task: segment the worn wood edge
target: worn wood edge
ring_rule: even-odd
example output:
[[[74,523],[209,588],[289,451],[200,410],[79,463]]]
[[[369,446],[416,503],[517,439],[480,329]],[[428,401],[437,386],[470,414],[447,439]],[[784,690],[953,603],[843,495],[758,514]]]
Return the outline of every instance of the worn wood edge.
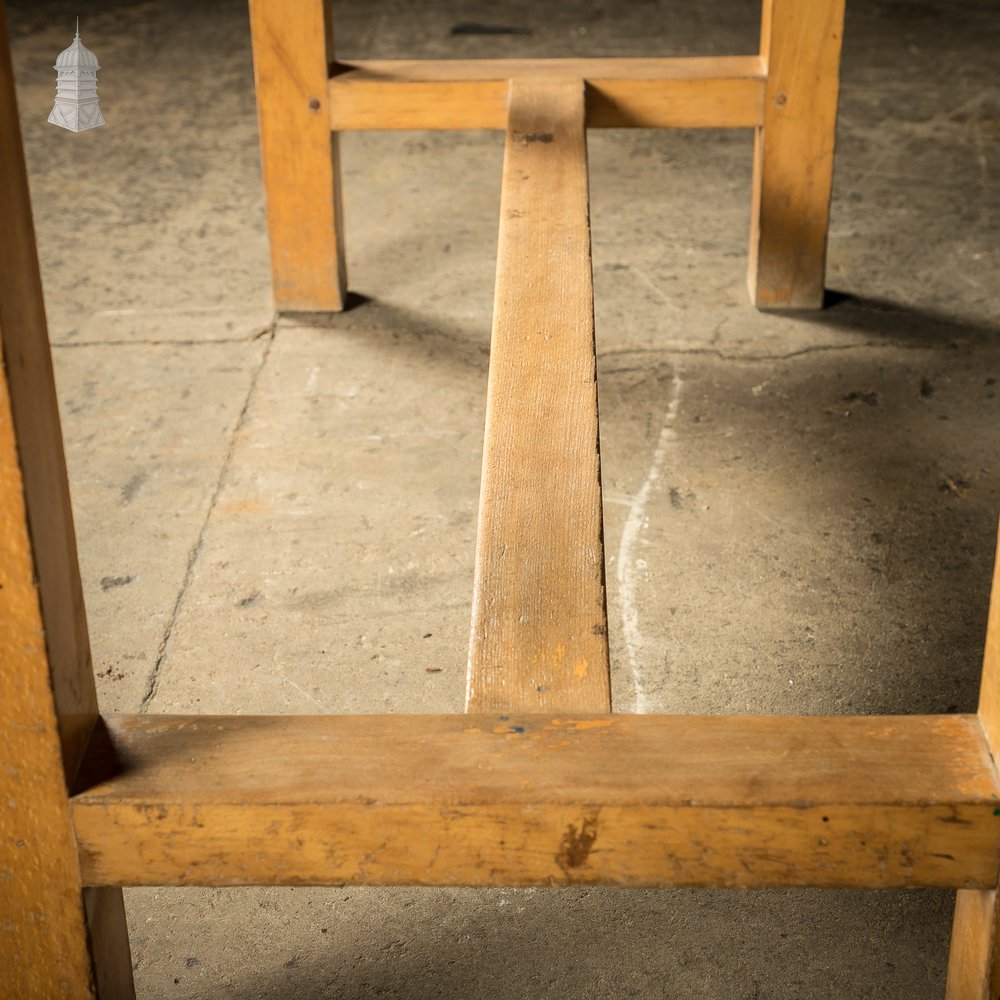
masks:
[[[732,57],[719,59],[581,60],[499,60],[387,61],[338,64],[330,81],[330,128],[335,131],[370,129],[502,129],[506,128],[508,81],[514,79],[542,76],[548,79],[587,79],[587,126],[595,128],[634,127],[753,127],[762,123],[764,86],[759,57]]]
[[[996,804],[1000,783],[973,716],[795,719],[601,715],[597,716],[485,716],[237,717],[109,716],[107,739],[88,762],[91,785],[71,799],[84,882],[99,885],[341,884],[522,885],[572,884],[765,886],[769,885],[989,887],[997,881],[1000,826]],[[715,795],[705,769],[718,771],[723,793]]]

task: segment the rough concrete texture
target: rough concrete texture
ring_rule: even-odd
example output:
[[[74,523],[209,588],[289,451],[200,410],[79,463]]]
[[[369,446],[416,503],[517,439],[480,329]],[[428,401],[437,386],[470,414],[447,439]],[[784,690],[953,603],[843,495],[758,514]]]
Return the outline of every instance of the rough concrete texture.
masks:
[[[12,2],[10,20],[94,650],[104,707],[130,711],[318,712],[459,711],[462,704],[502,145],[499,134],[350,134],[343,142],[351,287],[367,300],[344,315],[272,325],[246,11],[240,3]],[[593,132],[590,141],[610,617],[616,706],[621,710],[805,714],[968,711],[974,708],[1000,493],[997,442],[1000,310],[997,298],[998,20],[994,0],[849,3],[828,280],[833,304],[817,315],[763,315],[750,308],[745,290],[751,139],[747,132]],[[952,894],[941,892],[273,889],[127,891],[137,981],[141,998],[497,997],[926,998],[942,996]],[[345,57],[739,53],[757,45],[754,1],[458,4],[346,0],[337,4],[339,48]],[[54,94],[53,57],[70,41],[76,13],[84,42],[98,54],[105,128],[75,135],[44,123]],[[517,34],[451,33],[460,21],[527,30]]]

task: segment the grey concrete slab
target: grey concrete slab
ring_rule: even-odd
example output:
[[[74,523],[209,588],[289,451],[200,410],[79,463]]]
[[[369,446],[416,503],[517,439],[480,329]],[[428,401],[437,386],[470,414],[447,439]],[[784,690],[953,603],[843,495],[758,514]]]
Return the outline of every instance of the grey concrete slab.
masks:
[[[143,703],[173,627],[178,599],[184,591],[189,568],[197,558],[202,532],[230,449],[232,436],[265,349],[262,339],[226,344],[57,347],[54,353],[75,519],[80,533],[80,562],[91,629],[91,643],[102,708],[111,711],[136,711]]]
[[[829,1000],[943,996],[943,954],[940,930],[950,917],[950,894],[938,892],[847,892],[827,890],[678,892],[583,889],[491,890],[348,889],[150,890],[133,938],[144,995],[157,997],[250,998],[429,998],[565,997],[803,998]]]
[[[211,516],[151,706],[151,711],[258,712],[461,711],[463,703],[487,358],[440,329],[427,338],[411,325],[380,329],[298,328],[282,323],[248,407],[245,422]]]
[[[350,133],[342,136],[342,162],[346,195],[345,222],[350,252],[348,266],[351,291],[365,299],[365,306],[337,316],[337,330],[400,325],[403,315],[429,329],[460,330],[464,336],[488,349],[493,293],[503,139],[499,132],[382,132]]]
[[[85,342],[111,340],[196,340],[235,336],[267,325],[271,318],[266,235],[260,177],[246,5],[130,3],[92,3],[79,8],[54,3],[11,4],[11,32],[43,279],[57,294],[48,294],[47,307],[52,341]],[[46,122],[54,95],[54,59],[72,41],[75,16],[81,16],[81,37],[101,61],[97,89],[107,126],[74,135]]]
[[[712,359],[701,355],[613,352],[602,363],[603,444],[608,571],[617,703],[622,710],[751,714],[863,714],[970,711],[975,708],[1000,486],[998,471],[981,445],[991,440],[997,417],[997,347],[980,345],[974,353],[939,347],[831,349],[822,347],[781,360]]]
[[[281,322],[271,336],[266,244],[244,5],[96,3],[89,10],[12,0],[14,51],[48,301],[56,354],[86,592],[103,705],[131,711],[456,711],[461,704],[502,146],[499,133],[372,133],[344,137],[350,287],[365,299],[341,316]],[[832,305],[820,314],[757,314],[745,295],[751,139],[742,132],[603,132],[590,135],[610,627],[616,704],[621,710],[779,713],[969,711],[974,705],[1000,492],[995,450],[1000,306],[993,292],[998,254],[998,93],[993,66],[1000,28],[992,0],[849,6],[828,274]],[[142,998],[579,996],[741,998],[941,997],[952,894],[932,892],[303,889],[128,890],[136,976]],[[344,57],[734,53],[756,46],[756,2],[468,5],[337,0],[337,38]],[[106,128],[75,136],[44,123],[55,87],[51,65],[77,12],[85,41],[99,54]]]

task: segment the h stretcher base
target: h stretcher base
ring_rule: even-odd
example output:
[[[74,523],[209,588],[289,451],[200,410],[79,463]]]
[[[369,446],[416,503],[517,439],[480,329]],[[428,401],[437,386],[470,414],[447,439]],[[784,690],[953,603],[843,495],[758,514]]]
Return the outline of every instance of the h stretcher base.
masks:
[[[6,34],[0,17],[0,212],[8,234],[0,244],[0,571],[1,800],[7,802],[0,844],[4,952],[0,996],[133,997],[121,887],[140,885],[790,886],[949,887],[959,890],[947,989],[948,1000],[997,998],[997,891],[1000,874],[1000,779],[992,756],[1000,744],[1000,591],[994,582],[979,709],[976,715],[816,718],[641,716],[611,713],[586,158],[586,128],[731,126],[756,128],[749,285],[761,308],[818,307],[822,301],[843,0],[765,0],[760,54],[728,58],[335,63],[328,6],[321,0],[251,0],[251,17],[276,304],[281,311],[340,310],[346,293],[336,135],[357,128],[494,128],[506,131],[496,289],[465,715],[340,717],[101,715],[96,700]]]

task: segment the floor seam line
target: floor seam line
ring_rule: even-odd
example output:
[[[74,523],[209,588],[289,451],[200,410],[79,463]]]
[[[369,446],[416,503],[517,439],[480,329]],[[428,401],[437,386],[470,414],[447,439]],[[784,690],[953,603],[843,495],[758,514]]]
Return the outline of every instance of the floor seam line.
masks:
[[[708,356],[725,362],[760,363],[785,361],[812,354],[872,349],[919,350],[936,351],[951,350],[951,344],[936,345],[875,341],[866,341],[853,344],[819,345],[803,348],[780,354],[749,354],[745,355],[726,353],[718,349],[710,348],[686,348],[669,346],[618,350],[598,353],[598,361],[628,354]],[[601,374],[614,374],[635,369],[617,369],[605,367]]]
[[[222,492],[235,452],[238,438],[245,424],[260,376],[267,364],[277,333],[276,324],[272,323],[269,329],[269,336],[260,361],[252,374],[244,402],[233,428],[226,453],[198,535],[194,544],[189,552],[183,580],[158,648],[156,660],[151,671],[146,690],[138,709],[139,713],[146,713],[157,692],[174,630],[184,601],[193,579],[194,569],[203,548],[208,525]]]
[[[223,344],[253,343],[271,331],[270,327],[256,329],[253,333],[245,336],[229,338],[183,339],[121,339],[53,342],[51,346],[56,349],[96,347],[161,346],[207,346]]]

